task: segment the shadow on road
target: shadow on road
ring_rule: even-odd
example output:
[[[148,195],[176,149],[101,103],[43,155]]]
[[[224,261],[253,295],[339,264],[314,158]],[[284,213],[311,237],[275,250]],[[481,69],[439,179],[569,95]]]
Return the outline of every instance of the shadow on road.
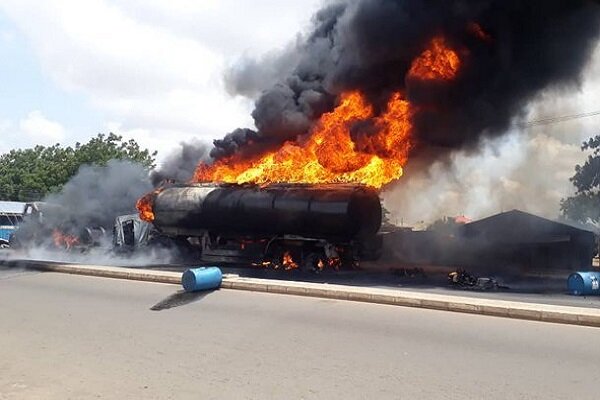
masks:
[[[159,311],[176,307],[185,305],[202,299],[214,291],[214,290],[195,292],[186,292],[181,290],[164,299],[159,302],[150,308],[150,310]]]

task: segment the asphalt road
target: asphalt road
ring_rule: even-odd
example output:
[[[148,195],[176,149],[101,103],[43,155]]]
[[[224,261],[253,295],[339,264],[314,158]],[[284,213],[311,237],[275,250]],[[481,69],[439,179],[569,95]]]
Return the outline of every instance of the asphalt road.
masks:
[[[0,270],[0,399],[122,399],[126,398],[163,399],[336,399],[591,399],[598,399],[600,368],[600,329],[541,323],[400,307],[224,290],[202,295],[177,293],[177,286],[14,270]]]

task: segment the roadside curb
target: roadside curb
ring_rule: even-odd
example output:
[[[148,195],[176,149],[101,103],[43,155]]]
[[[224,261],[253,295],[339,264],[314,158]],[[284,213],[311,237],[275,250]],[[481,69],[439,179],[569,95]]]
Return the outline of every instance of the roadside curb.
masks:
[[[600,309],[540,304],[444,295],[400,290],[345,286],[336,284],[284,281],[241,277],[231,274],[224,274],[221,288],[226,289],[241,290],[361,302],[430,309],[547,322],[587,326],[600,327]],[[35,262],[18,261],[10,264],[38,270],[110,278],[125,279],[168,284],[181,284],[181,273],[177,272],[130,268]]]
[[[388,289],[353,287],[331,284],[289,282],[237,277],[224,279],[222,287],[231,289],[260,291],[272,293],[364,302],[382,304],[484,315],[537,321],[600,327],[600,309],[592,309],[577,307],[529,303],[456,296],[452,296]]]

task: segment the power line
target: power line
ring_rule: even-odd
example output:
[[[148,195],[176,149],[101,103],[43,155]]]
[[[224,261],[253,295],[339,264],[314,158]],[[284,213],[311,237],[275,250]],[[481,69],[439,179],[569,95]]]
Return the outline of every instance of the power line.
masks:
[[[590,112],[568,115],[556,117],[552,117],[535,120],[525,122],[518,125],[524,127],[543,125],[547,125],[566,121],[579,119],[593,116],[600,115],[600,110]]]

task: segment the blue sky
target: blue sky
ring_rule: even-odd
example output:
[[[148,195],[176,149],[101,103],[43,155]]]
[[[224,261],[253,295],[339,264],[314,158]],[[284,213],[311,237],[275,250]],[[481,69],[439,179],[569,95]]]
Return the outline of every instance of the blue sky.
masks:
[[[2,81],[0,88],[0,121],[4,121],[5,128],[2,134],[2,144],[0,149],[15,146],[27,146],[34,144],[19,130],[18,123],[23,120],[33,111],[37,111],[50,120],[57,120],[70,132],[88,132],[92,133],[102,127],[103,116],[101,112],[90,107],[82,94],[70,93],[57,87],[42,71],[39,61],[29,46],[25,37],[0,9],[0,74]],[[75,136],[70,135],[60,142],[70,143],[76,141]]]

